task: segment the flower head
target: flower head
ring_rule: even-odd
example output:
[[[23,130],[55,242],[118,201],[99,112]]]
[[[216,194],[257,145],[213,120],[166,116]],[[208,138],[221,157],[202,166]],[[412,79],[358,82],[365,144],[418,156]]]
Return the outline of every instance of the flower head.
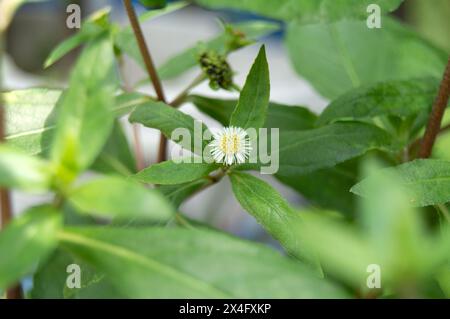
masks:
[[[241,164],[248,158],[252,149],[249,137],[246,131],[242,128],[230,126],[225,128],[219,132],[213,134],[214,140],[210,143],[212,156],[217,163],[222,163],[226,165]]]

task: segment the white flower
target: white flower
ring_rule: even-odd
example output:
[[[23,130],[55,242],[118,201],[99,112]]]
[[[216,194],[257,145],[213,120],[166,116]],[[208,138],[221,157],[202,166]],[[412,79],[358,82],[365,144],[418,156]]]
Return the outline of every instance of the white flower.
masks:
[[[225,127],[222,131],[213,134],[214,140],[209,144],[211,147],[211,153],[214,159],[218,163],[222,163],[226,165],[241,164],[248,158],[252,149],[249,137],[247,133],[244,129],[237,127],[231,127]]]

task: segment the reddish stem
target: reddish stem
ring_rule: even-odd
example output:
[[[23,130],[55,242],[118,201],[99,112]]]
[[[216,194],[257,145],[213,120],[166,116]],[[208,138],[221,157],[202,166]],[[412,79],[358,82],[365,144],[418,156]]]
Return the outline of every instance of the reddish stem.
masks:
[[[423,138],[421,143],[421,147],[419,151],[419,158],[428,158],[431,156],[432,150],[436,140],[436,138],[439,133],[441,129],[441,125],[444,114],[449,100],[450,90],[450,57],[447,64],[447,65],[440,87],[438,95],[434,103],[433,107],[428,123],[425,134]]]
[[[133,6],[130,0],[123,0],[130,23],[134,32],[138,46],[144,61],[145,66],[151,81],[154,87],[158,99],[166,104],[166,100],[162,85],[153,62],[150,52],[147,45],[140,25]],[[158,162],[166,161],[166,155],[167,141],[161,132],[160,146],[158,156]]]

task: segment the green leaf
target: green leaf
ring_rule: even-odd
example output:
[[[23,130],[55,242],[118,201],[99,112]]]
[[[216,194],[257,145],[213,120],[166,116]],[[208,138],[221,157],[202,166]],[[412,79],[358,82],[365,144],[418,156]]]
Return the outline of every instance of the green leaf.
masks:
[[[160,228],[122,229],[101,228],[71,229],[62,234],[63,246],[107,275],[107,279],[122,293],[130,298],[309,298],[347,297],[347,294],[340,289],[316,277],[298,263],[281,256],[276,252],[263,246],[242,241],[214,231],[197,229],[193,230]]]
[[[176,185],[163,185],[157,188],[164,196],[172,202],[174,206],[179,207],[182,203],[185,200],[195,193],[211,183],[211,181],[207,179],[201,179],[190,182]]]
[[[79,46],[92,40],[104,33],[105,31],[103,28],[93,23],[87,23],[82,26],[79,32],[63,41],[55,48],[52,51],[44,63],[44,68],[48,68],[67,54],[71,51]]]
[[[114,33],[114,43],[117,48],[121,51],[125,53],[136,61],[139,65],[145,69],[145,65],[140,51],[134,34],[131,26],[127,26]],[[141,24],[145,22],[150,20],[175,11],[183,8],[188,4],[182,1],[180,2],[173,3],[161,9],[147,11],[139,17],[139,21]]]
[[[47,191],[51,186],[53,170],[49,163],[35,157],[30,156],[3,144],[0,144],[0,185],[9,188],[14,188],[26,191]]]
[[[107,38],[100,38],[86,46],[72,73],[68,89],[58,102],[58,118],[51,150],[51,159],[58,167],[58,177],[68,183],[79,173],[91,165],[102,149],[112,129],[114,117],[111,111],[114,104],[114,93],[117,83],[117,79],[114,61],[114,54],[110,43]]]
[[[335,167],[316,171],[305,175],[276,176],[281,182],[289,186],[298,192],[313,204],[318,206],[323,209],[329,209],[341,212],[348,216],[352,216],[355,210],[355,196],[349,191],[354,184],[358,181],[356,167],[352,160],[350,163],[346,162]]]
[[[192,140],[194,140],[197,135],[201,139],[207,128],[205,125],[199,121],[196,122],[194,118],[162,102],[150,101],[138,106],[130,115],[129,120],[132,123],[140,123],[147,127],[154,128],[160,130],[168,139],[172,139],[184,148],[193,152],[199,155],[203,155],[203,149],[208,145],[209,141],[203,140],[203,145],[192,145]],[[185,128],[190,133],[189,140],[180,139],[176,140],[172,134],[176,129]],[[175,136],[178,138],[181,136]]]
[[[407,194],[409,204],[413,206],[425,206],[445,203],[450,201],[450,161],[427,159],[425,160],[418,160],[400,165],[396,167],[382,170],[376,173],[376,175],[382,174],[388,176],[396,175],[400,179],[400,185]],[[377,180],[375,175],[364,180],[353,187],[351,191],[358,195],[369,198],[373,196],[370,191],[374,182]]]
[[[139,0],[139,2],[143,5],[147,7],[156,8],[160,8],[165,6],[166,4],[166,0]]]
[[[210,164],[204,163],[179,163],[172,161],[165,161],[165,162],[154,164],[132,176],[132,178],[144,183],[166,185],[180,184],[190,182],[207,176],[212,172],[218,169],[220,165],[214,163]]]
[[[285,105],[271,102],[269,104],[266,121],[263,127],[268,128],[278,128],[282,131],[303,130],[314,128],[317,116],[305,107]],[[194,95],[193,95],[188,98],[199,110],[220,122],[223,126],[228,126],[231,115],[238,102],[237,100],[218,99]]]
[[[245,35],[245,39],[250,43],[254,40],[272,33],[279,29],[279,24],[271,22],[255,21],[244,23],[227,25],[232,31],[231,35],[226,31],[225,33],[205,42],[201,42],[194,46],[172,57],[161,66],[158,70],[160,77],[164,80],[170,79],[180,75],[198,64],[198,57],[202,52],[212,50],[223,54],[227,53],[228,49],[227,47],[236,35]]]
[[[78,259],[73,258],[71,255],[60,249],[57,249],[48,260],[40,265],[33,278],[33,287],[30,293],[32,299],[99,299],[114,299],[122,298],[124,297],[117,293],[111,285],[105,278],[104,274],[98,273],[90,266]],[[67,272],[67,267],[73,264],[80,266],[81,272],[80,280],[81,288],[71,289],[67,287],[67,280],[70,273]]]
[[[390,135],[381,129],[375,126],[367,124],[354,122],[346,122],[342,123],[337,123],[311,130],[286,132],[280,134],[279,161],[279,167],[278,176],[295,176],[304,175],[320,169],[329,168],[346,161],[364,154],[369,151],[375,149],[389,151],[393,149],[392,142]]]
[[[0,96],[4,103],[5,111],[5,120],[6,128],[5,137],[8,144],[25,152],[30,155],[35,155],[43,153],[49,149],[51,145],[52,137],[55,126],[56,110],[55,106],[62,94],[61,90],[38,88],[31,88],[29,89],[17,90],[1,93]],[[117,96],[112,112],[117,118],[129,113],[139,104],[149,100],[149,98],[139,93],[124,93]]]
[[[79,211],[88,214],[97,216],[110,217],[116,219],[131,219],[136,218],[149,220],[162,221],[168,220],[174,213],[173,208],[158,191],[146,188],[138,183],[116,176],[107,176],[94,179],[83,184],[70,191],[68,199]]]
[[[249,11],[271,18],[286,20],[296,20],[302,23],[321,23],[341,20],[344,19],[362,19],[366,20],[369,15],[366,10],[370,4],[376,4],[380,6],[382,14],[395,10],[404,0],[301,0],[248,0],[244,1],[238,0],[195,0],[198,4],[215,9],[233,9]]]
[[[440,80],[433,78],[424,78],[418,79],[398,81],[391,81],[380,83],[351,90],[333,101],[323,112],[319,118],[318,123],[320,125],[344,119],[358,119],[365,120],[384,115],[394,115],[403,118],[411,116],[430,109],[437,94]]]
[[[220,123],[225,126],[229,125],[230,118],[233,111],[236,106],[238,101],[229,99],[227,100],[222,99],[218,99],[195,95],[191,95],[193,96],[189,96],[188,101],[193,103],[200,111],[206,114]]]
[[[449,265],[446,265],[439,273],[437,279],[439,285],[444,293],[446,298],[450,298],[450,269]]]
[[[5,137],[8,144],[25,152],[30,155],[36,155],[48,148],[51,142],[48,131],[53,130],[55,117],[54,112],[54,107],[61,95],[61,91],[48,89],[36,88],[31,89],[19,90],[2,93],[0,98],[3,100],[5,108],[5,120],[6,128]]]
[[[287,46],[296,71],[307,80],[325,97],[334,98],[354,88],[383,81],[409,79],[417,77],[434,77],[441,78],[447,59],[447,54],[443,51],[434,47],[407,27],[388,17],[383,17],[381,29],[371,29],[367,28],[366,22],[354,21],[343,21],[331,24],[324,24],[302,25],[298,22],[293,22],[289,24],[287,32]]]
[[[133,154],[130,149],[130,146],[121,125],[119,121],[116,120],[111,134],[106,144],[97,159],[94,163],[91,168],[95,170],[106,174],[117,173],[124,176],[128,176],[136,172],[136,162]]]
[[[57,233],[61,225],[61,216],[57,210],[47,206],[42,206],[29,209],[22,215],[11,222],[4,230],[0,232],[0,289],[6,288],[11,284],[19,280],[26,275],[30,273],[37,264],[39,260],[45,259],[53,250],[57,244]]]
[[[263,126],[266,120],[267,112],[270,96],[270,85],[269,70],[264,46],[262,46],[249,73],[244,86],[240,94],[240,98],[236,107],[230,118],[230,125],[243,128],[245,129],[250,128],[258,129]]]
[[[114,115],[119,118],[130,113],[139,105],[152,99],[151,98],[143,94],[136,92],[127,92],[117,96],[115,106],[113,110]]]
[[[403,187],[405,175],[394,172],[390,174],[381,173],[377,166],[365,164],[365,171],[367,175],[372,176],[370,184],[366,184],[365,189],[370,192],[371,196],[361,201],[361,218],[372,246],[372,250],[379,255],[378,263],[384,271],[383,277],[388,281],[402,281],[418,279],[423,276],[425,278],[444,262],[448,259],[449,246],[445,247],[437,240],[428,234],[424,222],[420,217],[419,212],[411,207],[410,198]]]
[[[235,196],[243,208],[255,218],[287,251],[288,253],[309,263],[315,264],[315,259],[314,255],[304,249],[301,236],[298,236],[297,232],[293,232],[301,222],[300,216],[278,192],[267,183],[249,174],[238,172],[233,172],[230,176],[233,192]]]
[[[380,262],[375,253],[371,250],[367,240],[353,228],[339,222],[333,221],[329,218],[324,217],[317,211],[306,212],[302,211],[303,225],[292,232],[296,233],[300,233],[304,240],[304,246],[316,254],[325,272],[358,289],[366,286],[366,281],[368,276],[367,269],[368,265]],[[384,279],[384,267],[382,273]]]

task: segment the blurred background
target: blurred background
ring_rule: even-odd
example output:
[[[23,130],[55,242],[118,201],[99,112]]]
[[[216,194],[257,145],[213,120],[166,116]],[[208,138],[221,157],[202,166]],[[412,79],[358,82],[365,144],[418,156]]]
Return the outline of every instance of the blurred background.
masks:
[[[66,6],[71,3],[76,3],[81,6],[83,18],[101,7],[111,6],[113,21],[123,25],[128,23],[121,0],[88,0],[72,1],[54,0],[40,3],[31,3],[24,6],[18,11],[7,33],[6,42],[6,55],[3,61],[3,89],[16,89],[32,87],[51,87],[60,88],[65,86],[68,73],[80,50],[75,50],[51,68],[44,70],[42,66],[50,51],[61,41],[77,31],[66,28]],[[208,39],[220,33],[219,18],[229,22],[239,22],[262,18],[257,16],[234,11],[209,11],[194,5],[189,6],[173,13],[156,18],[143,24],[144,33],[156,64],[161,65],[170,57],[194,45],[199,41]],[[181,210],[190,216],[207,222],[242,237],[262,241],[270,240],[249,214],[244,213],[234,198],[227,180],[192,198],[182,205]],[[282,43],[282,31],[261,40],[266,44],[271,75],[271,100],[280,103],[305,106],[318,114],[327,104],[327,100],[322,97],[304,80],[297,75],[292,68]],[[450,0],[406,0],[395,14],[436,45],[450,51],[450,36],[441,30],[450,30]],[[260,46],[256,44],[232,53],[229,60],[233,70],[238,71],[235,78],[237,84],[242,85]],[[155,163],[160,133],[143,127],[141,130],[147,164]],[[193,70],[174,80],[163,82],[167,97],[172,99],[198,74],[198,70]],[[130,83],[135,83],[147,77],[137,64],[130,60],[125,60],[125,78]],[[298,194],[271,178],[266,178],[294,205],[301,206],[307,204]],[[25,208],[44,199],[14,192],[14,210],[16,214]],[[193,92],[208,96],[233,97],[232,93],[223,91],[213,92],[205,82]],[[193,106],[186,104],[182,110],[205,122],[212,127],[220,125],[201,114]],[[122,121],[131,142],[131,131],[126,119]],[[140,88],[143,92],[154,94],[151,85]],[[135,6],[139,14],[147,10],[135,1]]]

